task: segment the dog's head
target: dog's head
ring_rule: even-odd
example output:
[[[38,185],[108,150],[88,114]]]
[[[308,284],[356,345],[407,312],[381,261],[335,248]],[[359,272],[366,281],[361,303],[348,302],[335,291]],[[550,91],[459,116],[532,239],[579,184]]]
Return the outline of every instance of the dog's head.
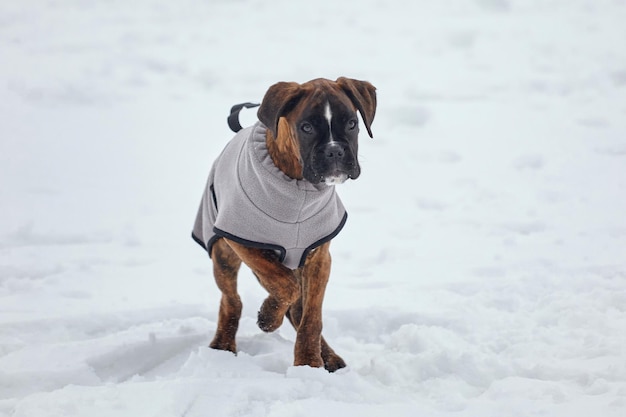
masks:
[[[376,88],[368,82],[341,77],[334,81],[323,79],[317,79],[301,84],[293,82],[280,82],[270,87],[266,94],[258,111],[258,118],[267,128],[273,140],[284,143],[276,148],[281,152],[292,152],[300,165],[302,178],[314,184],[323,182],[330,185],[342,183],[348,179],[355,179],[361,174],[357,156],[359,124],[357,114],[359,112],[370,137],[372,137],[371,126],[376,110]]]

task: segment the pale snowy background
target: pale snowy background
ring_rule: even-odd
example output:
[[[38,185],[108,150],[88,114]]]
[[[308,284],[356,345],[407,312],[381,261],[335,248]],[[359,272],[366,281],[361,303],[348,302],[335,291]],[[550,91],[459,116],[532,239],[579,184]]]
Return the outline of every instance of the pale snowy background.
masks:
[[[17,417],[182,416],[437,416],[582,416],[624,417],[626,409],[626,2],[622,0],[509,0],[383,1],[203,0],[156,1],[6,0],[0,6],[0,415]],[[332,244],[335,261],[325,303],[324,335],[350,366],[337,373],[291,366],[294,332],[286,326],[274,334],[264,334],[255,326],[256,312],[266,294],[246,270],[239,281],[244,306],[237,356],[206,348],[214,331],[219,296],[207,257],[189,236],[210,163],[231,136],[224,119],[232,103],[260,100],[272,82],[343,76],[370,80],[379,90],[379,110],[373,127],[375,140],[361,135],[362,177],[338,190],[350,214],[346,229]],[[243,124],[254,122],[254,112],[246,113]]]

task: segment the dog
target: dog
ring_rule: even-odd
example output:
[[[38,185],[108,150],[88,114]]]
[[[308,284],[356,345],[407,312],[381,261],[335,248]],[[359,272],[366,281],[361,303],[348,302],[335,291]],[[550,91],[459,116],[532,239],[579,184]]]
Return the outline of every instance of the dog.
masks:
[[[330,241],[340,232],[346,221],[347,213],[335,190],[335,185],[358,178],[361,172],[358,157],[359,112],[369,136],[373,137],[371,129],[377,106],[376,89],[370,82],[341,77],[334,81],[319,78],[301,84],[294,82],[279,82],[271,86],[264,96],[257,113],[258,123],[238,132],[226,146],[211,168],[192,233],[192,238],[204,248],[212,259],[215,280],[222,293],[216,333],[209,347],[237,353],[236,334],[243,305],[237,291],[237,275],[242,262],[248,266],[269,294],[259,310],[257,324],[264,332],[271,332],[280,327],[285,316],[297,331],[294,350],[294,366],[323,367],[331,373],[346,366],[345,362],[328,344],[322,336],[322,303],[331,268]]]

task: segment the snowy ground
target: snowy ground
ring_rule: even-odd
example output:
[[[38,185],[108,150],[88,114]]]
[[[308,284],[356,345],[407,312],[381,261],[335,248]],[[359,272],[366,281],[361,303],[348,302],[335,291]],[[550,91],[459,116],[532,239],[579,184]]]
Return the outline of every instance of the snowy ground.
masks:
[[[626,37],[626,1],[618,0],[291,1],[228,0],[137,1],[26,0],[1,3],[0,11],[0,415],[19,417],[60,416],[450,416],[626,416]],[[350,366],[335,374],[291,365],[294,331],[286,327],[265,335],[255,325],[256,312],[266,294],[246,270],[239,287],[245,305],[237,356],[206,348],[215,328],[219,294],[212,281],[210,262],[189,236],[210,163],[231,136],[224,119],[232,103],[260,99],[272,82],[343,76],[369,80],[379,88],[379,110],[373,127],[375,139],[361,137],[362,178],[339,189],[350,216],[345,230],[333,243],[334,265],[325,303],[324,335]],[[250,124],[255,118],[251,111],[242,117]]]

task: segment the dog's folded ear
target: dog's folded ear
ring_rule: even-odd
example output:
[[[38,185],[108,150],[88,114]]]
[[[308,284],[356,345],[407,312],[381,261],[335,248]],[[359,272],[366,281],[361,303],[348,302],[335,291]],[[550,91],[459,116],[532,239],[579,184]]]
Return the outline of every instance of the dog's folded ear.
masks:
[[[277,137],[279,119],[293,109],[304,93],[301,85],[295,82],[280,82],[271,86],[266,93],[263,99],[257,114],[258,119],[272,132],[274,138]]]
[[[371,127],[375,115],[377,103],[376,98],[376,88],[370,83],[366,81],[355,80],[349,78],[341,77],[336,80],[338,85],[342,88],[360,113],[370,137],[373,138]]]

